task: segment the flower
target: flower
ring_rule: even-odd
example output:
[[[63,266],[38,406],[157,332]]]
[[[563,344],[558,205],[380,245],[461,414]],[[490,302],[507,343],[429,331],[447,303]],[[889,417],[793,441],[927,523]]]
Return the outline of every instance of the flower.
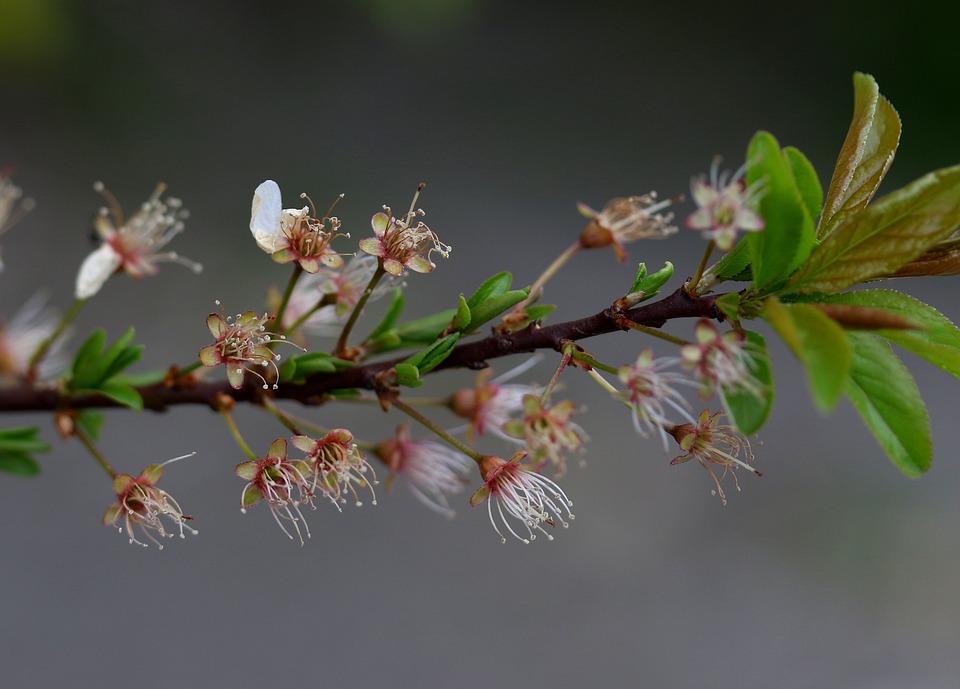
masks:
[[[564,451],[580,451],[588,438],[582,428],[569,420],[575,409],[572,401],[564,401],[550,407],[545,406],[535,394],[523,396],[522,402],[524,415],[522,420],[510,421],[503,425],[505,433],[515,438],[523,439],[530,453],[534,466],[539,469],[549,462],[553,464],[557,477],[564,476],[566,469]]]
[[[681,357],[685,366],[694,370],[701,382],[701,397],[709,397],[716,385],[730,389],[742,389],[756,396],[762,395],[764,386],[758,381],[751,371],[757,367],[757,357],[762,355],[750,343],[743,332],[738,330],[730,330],[721,335],[712,322],[706,319],[699,319],[695,327],[696,344],[688,344],[681,347]]]
[[[299,506],[306,503],[313,509],[313,496],[309,480],[310,468],[306,462],[301,460],[286,460],[287,444],[285,439],[277,439],[271,445],[264,457],[238,464],[234,473],[248,482],[241,495],[241,512],[246,513],[246,509],[263,500],[267,503],[276,522],[289,538],[294,538],[283,522],[291,522],[303,546],[304,542],[303,534],[310,538],[310,532]]]
[[[276,363],[281,357],[268,346],[279,341],[296,346],[284,337],[267,331],[266,322],[271,319],[265,314],[259,317],[253,310],[231,317],[226,317],[222,314],[210,313],[206,320],[207,326],[216,340],[213,344],[203,347],[199,352],[199,359],[207,368],[222,364],[226,366],[228,379],[234,390],[243,387],[244,371],[249,371],[263,382],[263,388],[268,389],[267,377],[249,366],[255,365],[268,370],[270,379],[276,381],[279,375]],[[275,381],[272,388],[277,389]]]
[[[0,173],[0,236],[11,228],[25,215],[35,207],[33,199],[29,198],[21,200],[22,190],[14,184],[6,174]],[[3,263],[0,259],[0,272],[3,268]]]
[[[376,213],[370,221],[376,237],[360,240],[359,247],[363,252],[380,258],[385,271],[394,276],[402,276],[405,267],[420,273],[429,273],[437,266],[429,259],[434,250],[447,259],[452,248],[442,243],[434,232],[423,222],[413,223],[416,218],[424,215],[424,211],[415,207],[419,194],[423,187],[421,184],[414,196],[409,211],[400,218],[394,217],[391,208],[383,205],[383,212]],[[425,258],[421,253],[423,243],[432,244]]]
[[[108,199],[111,208],[101,208],[94,221],[95,228],[103,243],[84,260],[77,275],[75,293],[76,299],[86,299],[95,295],[111,275],[122,270],[133,277],[140,278],[158,273],[156,262],[171,261],[191,268],[195,273],[201,272],[203,266],[180,256],[175,252],[159,252],[167,243],[184,229],[184,221],[188,216],[179,199],[169,197],[161,202],[160,197],[166,188],[164,184],[158,184],[153,194],[130,219],[124,222],[122,212],[116,200],[98,181],[94,188]]]
[[[537,395],[537,386],[521,384],[502,384],[507,380],[517,376],[539,362],[539,357],[531,357],[529,360],[493,380],[489,380],[493,372],[491,368],[485,369],[478,374],[475,387],[458,390],[451,398],[450,407],[456,415],[469,421],[468,438],[474,431],[478,435],[483,435],[488,429],[496,435],[512,442],[522,442],[504,432],[503,425],[523,411],[523,398],[528,395]]]
[[[714,480],[715,488],[710,494],[720,496],[722,504],[726,505],[726,496],[720,484],[728,473],[732,473],[738,492],[740,488],[735,471],[741,466],[759,476],[763,474],[738,457],[743,452],[747,460],[753,461],[753,454],[749,441],[732,426],[718,424],[721,412],[711,415],[707,408],[700,415],[696,422],[666,428],[686,453],[673,459],[669,465],[681,464],[695,458],[705,468]],[[711,465],[717,465],[723,468],[722,475],[718,478]]]
[[[520,451],[507,460],[492,456],[485,456],[479,465],[484,485],[474,493],[470,500],[473,507],[487,501],[489,519],[504,544],[506,539],[494,515],[495,511],[506,531],[524,543],[528,543],[537,537],[536,530],[552,541],[554,537],[543,528],[543,523],[554,527],[558,521],[565,529],[569,526],[568,521],[575,518],[571,511],[572,503],[561,488],[554,482],[521,463],[528,453]],[[526,535],[519,534],[508,520],[508,516],[519,520],[526,530]]]
[[[311,490],[321,492],[340,509],[340,505],[346,503],[345,493],[351,493],[357,507],[362,505],[356,488],[369,488],[373,505],[377,504],[373,484],[377,483],[375,473],[366,458],[353,441],[353,436],[347,429],[332,429],[320,440],[301,435],[293,438],[292,443],[308,455],[304,460],[308,467],[311,478]]]
[[[691,183],[692,196],[698,208],[685,219],[688,228],[699,231],[722,251],[727,251],[733,246],[738,229],[745,231],[761,231],[764,227],[764,219],[755,209],[765,191],[765,181],[759,180],[747,186],[743,178],[745,165],[731,175],[726,171],[718,175],[719,157],[712,162],[708,184],[704,176],[693,179]]]
[[[447,497],[463,490],[472,462],[467,456],[448,446],[428,438],[410,440],[408,423],[398,427],[395,437],[380,443],[376,451],[378,456],[389,466],[392,474],[388,482],[388,488],[395,475],[404,478],[414,496],[427,507],[448,517],[454,516],[454,511],[449,505]]]
[[[118,528],[121,534],[125,529],[130,541],[146,548],[148,544],[137,539],[134,527],[139,526],[142,533],[162,550],[163,546],[156,538],[172,538],[175,533],[167,531],[160,517],[165,517],[175,524],[181,538],[185,537],[184,530],[196,535],[198,531],[185,524],[193,517],[185,515],[176,500],[168,493],[155,485],[161,477],[166,464],[191,456],[196,453],[192,453],[160,463],[148,465],[137,478],[127,474],[119,474],[114,478],[113,488],[118,500],[106,510],[103,519],[104,525],[114,525],[122,515],[126,523]]]
[[[311,215],[311,209],[306,206],[300,209],[283,209],[279,187],[274,180],[266,180],[259,185],[255,191],[252,203],[250,229],[258,245],[278,263],[297,262],[307,273],[317,273],[321,264],[334,268],[340,267],[343,263],[342,257],[329,246],[334,237],[350,235],[336,233],[342,224],[337,217],[327,216],[319,220]],[[300,198],[308,198],[303,193]],[[330,229],[325,226],[329,221]],[[343,197],[342,193],[337,200]]]
[[[680,360],[675,357],[666,357],[655,359],[650,348],[644,348],[638,357],[635,364],[621,367],[618,371],[618,377],[626,385],[626,389],[616,395],[631,408],[634,426],[639,435],[646,437],[655,430],[661,435],[666,450],[667,440],[663,426],[668,423],[665,412],[664,405],[668,406],[689,421],[693,420],[687,409],[688,403],[671,384],[694,384],[680,373],[662,371]]]
[[[672,200],[657,201],[657,193],[652,191],[646,195],[615,198],[607,202],[602,211],[597,211],[582,203],[577,204],[580,213],[593,220],[582,231],[579,240],[580,245],[586,248],[600,248],[612,245],[620,262],[626,262],[627,255],[624,244],[647,238],[663,238],[677,232],[677,227],[668,224],[673,220],[673,213],[661,214],[657,212],[672,205]]]
[[[55,309],[46,307],[47,296],[38,293],[28,300],[7,323],[0,322],[0,383],[8,384],[28,373],[31,359],[42,343],[54,334],[60,321],[60,315]],[[67,362],[62,350],[67,337],[59,337],[54,342],[41,363],[39,371],[41,377],[46,378],[54,376],[64,368]]]

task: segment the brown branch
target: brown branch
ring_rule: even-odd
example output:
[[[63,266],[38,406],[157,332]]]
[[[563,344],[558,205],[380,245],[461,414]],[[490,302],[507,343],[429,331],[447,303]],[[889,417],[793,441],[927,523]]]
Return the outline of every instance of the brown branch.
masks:
[[[480,369],[486,367],[491,359],[543,349],[560,350],[563,340],[579,340],[620,330],[609,308],[601,312],[585,318],[542,327],[534,324],[521,331],[504,335],[491,335],[479,340],[458,345],[436,369],[463,368]],[[407,356],[371,363],[328,374],[316,374],[302,384],[286,383],[270,393],[275,398],[297,400],[305,404],[319,404],[325,400],[325,393],[339,389],[372,388],[375,375],[394,366]],[[189,386],[174,387],[161,383],[138,388],[146,409],[159,412],[176,405],[197,404],[211,406],[218,394],[226,394],[240,402],[249,402],[266,393],[252,382],[239,390],[232,389],[226,381],[212,382],[201,381]],[[48,411],[93,408],[115,408],[121,405],[101,395],[63,396],[54,386],[36,384],[9,388],[0,390],[0,412],[25,411]],[[636,307],[622,315],[638,324],[656,328],[662,327],[667,321],[680,318],[719,318],[714,302],[719,295],[692,297],[681,288],[659,301]]]

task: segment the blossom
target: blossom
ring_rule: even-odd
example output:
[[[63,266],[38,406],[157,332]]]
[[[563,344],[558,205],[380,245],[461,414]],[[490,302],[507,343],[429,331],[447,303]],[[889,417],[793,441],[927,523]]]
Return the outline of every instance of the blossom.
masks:
[[[696,459],[710,474],[715,484],[715,489],[711,491],[711,495],[718,495],[725,506],[727,498],[720,484],[728,473],[732,474],[738,492],[740,488],[735,471],[741,466],[760,477],[761,473],[739,457],[742,452],[748,461],[753,461],[753,454],[749,441],[732,426],[718,424],[721,412],[711,415],[707,408],[700,415],[696,422],[675,426],[671,426],[666,429],[686,453],[673,459],[669,465],[674,465]],[[718,478],[711,465],[722,466],[723,472]]]
[[[405,267],[420,273],[429,273],[437,266],[429,259],[434,250],[447,259],[452,248],[442,243],[436,233],[421,221],[413,222],[424,214],[424,210],[415,207],[418,196],[422,188],[422,184],[414,196],[409,211],[402,217],[395,217],[389,206],[383,206],[383,212],[377,212],[370,221],[376,237],[364,239],[359,242],[359,247],[363,252],[380,258],[385,271],[394,276],[402,276]],[[432,244],[425,256],[421,255],[423,244]]]
[[[369,488],[373,505],[377,504],[373,486],[377,481],[375,473],[366,458],[353,441],[353,436],[347,429],[332,429],[322,439],[316,440],[308,436],[295,436],[291,442],[308,456],[303,460],[308,466],[311,479],[311,491],[319,491],[340,509],[340,505],[346,503],[346,494],[351,493],[357,507],[362,505],[356,488]]]
[[[255,190],[251,211],[250,229],[258,245],[278,263],[297,262],[307,273],[316,273],[322,264],[335,269],[343,264],[343,258],[330,247],[332,240],[339,236],[350,236],[336,233],[342,224],[336,216],[329,216],[319,219],[311,216],[311,209],[306,206],[300,209],[283,209],[279,187],[274,180],[265,180]]]
[[[706,319],[699,319],[695,327],[696,344],[688,344],[681,347],[681,356],[685,366],[694,370],[701,383],[701,395],[706,398],[712,393],[714,386],[718,385],[724,388],[740,388],[758,397],[763,393],[763,386],[750,371],[756,367],[756,357],[761,356],[750,343],[743,332],[738,330],[730,330],[721,335],[712,322]]]
[[[410,490],[417,499],[429,508],[449,517],[454,516],[454,511],[449,505],[447,497],[463,490],[472,462],[467,456],[448,446],[428,438],[411,440],[409,436],[408,424],[403,424],[396,430],[396,436],[381,443],[377,449],[377,454],[389,467],[392,473],[391,478],[399,476],[405,479]]]
[[[264,389],[268,388],[267,377],[249,366],[253,365],[267,370],[269,378],[274,381],[278,378],[279,373],[276,362],[280,359],[280,355],[273,352],[269,345],[278,342],[292,344],[281,335],[276,335],[266,329],[266,322],[271,319],[265,314],[259,317],[253,310],[231,317],[226,317],[222,314],[212,313],[208,315],[206,322],[211,333],[215,338],[215,342],[202,348],[199,352],[199,360],[206,366],[211,367],[221,364],[226,366],[228,379],[233,389],[239,389],[243,386],[244,372],[249,371],[263,382]],[[272,388],[277,388],[275,381]]]
[[[161,252],[162,248],[184,229],[184,221],[188,216],[179,199],[169,197],[161,202],[160,198],[166,187],[159,183],[153,194],[130,219],[124,222],[122,211],[113,196],[98,182],[94,187],[110,202],[110,208],[101,208],[94,221],[95,230],[104,243],[84,260],[77,275],[75,293],[76,299],[86,299],[96,294],[111,275],[122,270],[133,277],[140,278],[158,273],[156,263],[166,261],[180,263],[199,273],[203,267],[171,251]]]
[[[669,407],[688,420],[693,421],[687,410],[688,404],[672,384],[694,384],[680,373],[663,371],[680,360],[675,357],[663,357],[655,360],[650,348],[644,348],[638,357],[635,364],[621,367],[618,371],[618,377],[626,385],[626,389],[616,395],[631,408],[634,426],[639,434],[646,437],[655,430],[661,435],[666,450],[666,434],[663,427],[668,421],[666,416],[665,405]]]
[[[673,213],[660,214],[659,211],[671,205],[673,200],[657,201],[656,191],[645,195],[615,198],[607,202],[602,211],[597,211],[582,203],[577,204],[580,213],[593,220],[581,232],[579,240],[580,245],[586,248],[600,248],[612,245],[620,262],[626,262],[627,255],[624,244],[647,238],[663,238],[677,232],[677,227],[669,224],[673,218]]]
[[[555,526],[558,522],[566,529],[569,525],[567,520],[575,519],[571,511],[572,503],[561,488],[554,482],[521,463],[528,453],[520,451],[507,460],[492,456],[485,456],[481,461],[480,470],[484,483],[473,495],[469,501],[473,507],[487,501],[489,519],[504,544],[507,540],[498,523],[498,519],[508,533],[525,543],[529,543],[537,537],[536,531],[543,534],[551,541],[554,537],[544,529],[543,525]],[[526,531],[525,535],[513,527],[508,517],[519,520]]]
[[[557,476],[563,476],[566,469],[564,453],[568,451],[580,451],[588,438],[582,428],[570,420],[575,408],[572,401],[564,401],[550,407],[543,404],[537,396],[532,394],[523,396],[522,402],[524,414],[522,420],[510,421],[503,425],[505,433],[515,438],[522,439],[525,443],[535,467],[540,468],[549,462],[553,464]]]
[[[0,236],[12,227],[28,212],[34,208],[35,204],[33,199],[28,198],[21,201],[22,190],[14,184],[6,174],[0,173]],[[3,268],[3,263],[0,259],[0,272]]]
[[[0,322],[0,383],[11,383],[17,378],[26,375],[30,367],[30,360],[42,343],[49,339],[56,331],[60,320],[60,314],[54,309],[46,306],[47,296],[38,293],[29,299],[17,312],[9,322]],[[65,367],[67,360],[62,350],[67,337],[60,337],[55,340],[41,363],[39,371],[41,377],[48,378],[57,374]]]
[[[303,535],[310,537],[309,530],[299,506],[305,504],[313,508],[313,495],[309,480],[310,468],[306,462],[301,460],[286,460],[287,444],[285,439],[277,439],[271,445],[264,457],[238,464],[234,473],[248,482],[241,495],[241,511],[246,514],[246,509],[263,500],[267,503],[276,522],[289,538],[294,539],[284,522],[291,523],[302,545],[304,541]]]
[[[728,171],[718,174],[719,158],[715,158],[711,166],[709,182],[703,177],[694,178],[691,183],[692,196],[698,208],[685,219],[688,228],[701,232],[705,238],[712,239],[719,250],[726,251],[733,246],[737,231],[761,231],[764,227],[764,219],[755,209],[765,191],[763,179],[747,186],[743,178],[745,165],[731,175]]]
[[[125,523],[117,529],[122,533],[126,530],[130,543],[145,546],[149,545],[137,539],[134,527],[138,526],[144,535],[162,550],[163,546],[156,537],[171,538],[175,535],[165,527],[161,517],[167,518],[176,526],[180,537],[185,538],[184,530],[196,535],[197,531],[186,524],[193,517],[185,515],[177,501],[168,493],[155,485],[161,477],[166,464],[191,456],[196,453],[192,453],[160,463],[148,465],[137,478],[127,474],[119,474],[114,478],[113,488],[118,500],[106,510],[103,519],[104,525],[115,525],[122,515]]]
[[[528,395],[536,395],[538,391],[536,386],[523,384],[504,384],[505,381],[515,377],[538,362],[539,357],[531,357],[528,361],[498,377],[490,380],[492,369],[485,369],[478,374],[475,387],[458,390],[451,398],[450,407],[456,415],[469,421],[468,438],[474,431],[478,435],[482,435],[488,430],[500,437],[513,442],[523,442],[504,432],[503,425],[521,413],[523,409],[523,398]]]

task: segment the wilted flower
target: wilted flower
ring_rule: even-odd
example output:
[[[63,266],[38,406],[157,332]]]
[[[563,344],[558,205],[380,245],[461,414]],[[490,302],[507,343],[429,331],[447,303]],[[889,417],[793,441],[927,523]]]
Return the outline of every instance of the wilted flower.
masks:
[[[226,366],[228,380],[233,388],[240,389],[243,385],[244,371],[248,371],[262,380],[264,389],[268,388],[267,376],[249,367],[254,365],[267,370],[271,380],[276,381],[279,375],[276,362],[281,357],[268,346],[279,341],[293,345],[281,335],[276,335],[266,329],[266,323],[271,319],[265,314],[259,317],[253,310],[231,317],[226,317],[222,314],[212,313],[207,316],[207,326],[216,340],[213,344],[203,347],[199,353],[199,360],[206,366],[211,367],[221,364]],[[278,387],[274,381],[273,388]]]
[[[600,248],[612,245],[620,261],[625,262],[627,255],[624,244],[647,238],[663,238],[677,232],[677,227],[669,225],[673,218],[673,213],[662,214],[658,212],[672,204],[673,200],[657,201],[656,191],[641,196],[621,197],[608,201],[602,211],[597,211],[582,203],[577,204],[580,213],[593,220],[583,230],[579,238],[580,245],[586,248]]]
[[[528,361],[498,377],[490,380],[493,370],[488,368],[479,373],[474,387],[458,390],[451,398],[450,407],[456,415],[469,421],[468,438],[474,431],[478,435],[482,435],[488,430],[500,437],[513,442],[523,442],[503,432],[503,425],[523,411],[523,398],[528,395],[536,395],[538,391],[535,386],[522,384],[505,384],[504,382],[522,373],[538,362],[538,357],[531,357]]]
[[[335,269],[343,264],[342,257],[330,247],[331,240],[339,236],[350,236],[336,233],[342,224],[337,217],[329,216],[319,219],[311,216],[311,209],[306,206],[300,209],[283,209],[279,186],[272,180],[266,180],[256,188],[252,203],[250,229],[258,245],[278,263],[297,262],[307,273],[316,273],[322,264]]]
[[[504,424],[504,431],[510,436],[523,440],[531,456],[532,463],[539,469],[549,462],[553,465],[557,476],[563,476],[566,469],[564,453],[568,451],[580,451],[588,438],[582,428],[570,420],[575,408],[572,401],[564,401],[550,407],[545,406],[536,395],[525,395],[522,400],[524,415],[522,420],[510,421]]]
[[[380,258],[385,272],[395,276],[402,276],[405,266],[419,273],[429,273],[436,267],[430,259],[430,255],[435,251],[447,259],[452,248],[442,243],[433,231],[421,221],[413,222],[425,214],[423,210],[415,207],[419,194],[422,189],[422,184],[415,194],[409,210],[405,215],[399,218],[394,216],[390,207],[386,206],[372,217],[371,224],[376,236],[361,240],[358,247],[364,252]],[[421,255],[424,243],[432,245],[425,256]]]
[[[0,236],[12,227],[28,212],[34,208],[35,204],[33,199],[28,198],[21,201],[22,190],[14,184],[6,174],[0,173]],[[3,268],[3,263],[0,259],[0,272]]]
[[[117,529],[122,533],[125,529],[131,542],[145,547],[149,545],[137,539],[134,529],[137,525],[144,535],[162,550],[163,546],[155,537],[172,538],[175,533],[167,531],[160,517],[168,518],[176,527],[180,537],[185,538],[184,530],[196,535],[197,531],[186,524],[193,517],[185,515],[176,500],[164,490],[155,486],[162,475],[164,465],[196,454],[192,453],[157,464],[150,464],[137,478],[127,474],[119,474],[114,478],[113,488],[118,500],[107,509],[102,521],[106,525],[115,525],[122,515],[126,523]]]
[[[447,497],[463,490],[473,462],[467,456],[448,446],[428,438],[411,440],[407,423],[397,428],[396,437],[380,443],[376,453],[389,467],[392,473],[388,485],[395,475],[405,479],[412,494],[429,508],[449,517],[454,516],[454,511],[449,505]]]
[[[719,158],[715,158],[711,166],[709,182],[703,177],[694,178],[691,183],[692,196],[698,207],[686,220],[688,228],[699,231],[707,238],[712,239],[719,250],[726,251],[733,247],[737,231],[761,231],[764,227],[764,219],[755,209],[765,192],[763,180],[758,180],[748,187],[743,179],[745,165],[731,175],[726,171],[718,175]]]
[[[30,360],[42,343],[54,334],[60,321],[60,315],[55,309],[46,307],[47,296],[37,293],[23,305],[8,323],[0,322],[0,383],[10,383],[26,374],[29,369]],[[39,375],[45,378],[53,376],[60,372],[66,364],[66,358],[61,351],[67,337],[60,336],[52,345],[40,365]]]
[[[644,438],[656,430],[661,435],[666,449],[666,435],[663,426],[668,423],[664,407],[668,406],[685,418],[693,421],[687,410],[688,404],[672,384],[694,384],[680,373],[662,370],[677,363],[679,359],[675,357],[664,357],[655,359],[650,348],[644,348],[638,357],[635,364],[621,367],[618,371],[618,376],[627,388],[617,395],[631,407],[634,427]]]
[[[283,522],[291,523],[302,545],[304,532],[310,538],[310,532],[299,506],[305,504],[313,508],[313,496],[309,480],[310,468],[306,462],[301,460],[286,460],[287,444],[284,439],[277,439],[271,445],[265,457],[239,463],[234,472],[248,482],[241,495],[242,512],[262,500],[267,503],[276,522],[289,538],[294,538]]]
[[[103,243],[85,259],[77,275],[75,294],[76,299],[86,299],[96,294],[111,275],[121,270],[136,278],[157,273],[156,263],[164,261],[175,262],[188,267],[198,274],[202,269],[201,265],[180,256],[176,253],[160,251],[172,238],[184,229],[184,221],[188,216],[179,199],[169,197],[161,202],[160,197],[166,188],[164,184],[158,184],[153,194],[130,219],[124,222],[122,212],[116,200],[104,187],[102,183],[96,182],[95,189],[104,195],[110,204],[110,208],[101,208],[94,221],[95,228]]]
[[[347,429],[333,429],[321,439],[316,440],[307,436],[296,436],[291,440],[295,446],[307,454],[304,460],[309,468],[312,492],[320,491],[338,507],[346,502],[345,495],[349,492],[357,506],[362,505],[356,488],[369,489],[373,505],[377,504],[373,486],[377,482],[375,473],[366,458],[353,441],[353,436]]]
[[[706,319],[700,319],[695,326],[696,344],[688,344],[681,347],[681,355],[684,365],[694,370],[701,383],[701,395],[705,398],[710,396],[715,385],[728,388],[741,389],[758,396],[763,392],[763,386],[750,371],[756,366],[755,357],[763,355],[753,350],[743,331],[731,330],[721,335],[712,322]]]
[[[724,505],[727,499],[720,484],[728,473],[732,473],[738,492],[740,488],[735,470],[742,467],[760,477],[761,473],[739,457],[742,451],[747,461],[753,461],[753,453],[748,440],[733,427],[719,424],[720,411],[712,415],[708,409],[702,412],[696,422],[666,428],[686,453],[673,459],[669,464],[674,465],[695,459],[709,472],[715,483],[715,489],[710,493],[719,496]],[[711,465],[721,466],[723,471],[718,478]]]
[[[538,531],[552,541],[554,537],[543,528],[543,523],[553,527],[559,522],[565,529],[574,516],[570,509],[573,503],[556,483],[520,463],[528,453],[520,451],[507,460],[492,456],[485,456],[480,465],[480,471],[485,484],[472,495],[470,502],[474,507],[487,500],[489,520],[505,544],[506,538],[498,525],[498,518],[508,533],[527,544],[536,538]],[[519,520],[526,531],[526,535],[517,532],[508,520],[508,516]]]

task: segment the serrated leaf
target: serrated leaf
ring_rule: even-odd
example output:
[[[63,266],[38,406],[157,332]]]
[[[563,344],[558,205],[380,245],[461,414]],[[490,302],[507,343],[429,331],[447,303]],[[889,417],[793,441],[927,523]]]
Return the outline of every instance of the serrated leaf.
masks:
[[[715,276],[721,280],[739,280],[752,281],[752,271],[747,273],[744,278],[744,274],[750,267],[750,254],[747,241],[749,236],[743,236],[737,244],[709,269],[705,273],[704,278]]]
[[[373,340],[390,330],[394,326],[400,315],[404,307],[404,295],[402,289],[397,288],[393,290],[388,308],[380,322],[368,336],[368,340]]]
[[[929,173],[903,188],[886,195],[867,208],[842,220],[813,252],[791,281],[791,286],[798,291],[832,294],[860,282],[892,273],[950,234],[960,223],[960,165]]]
[[[481,284],[467,302],[468,307],[472,310],[477,308],[481,304],[490,299],[500,296],[509,290],[512,283],[512,274],[505,271],[496,274],[489,278]]]
[[[751,350],[751,354],[749,370],[751,378],[760,385],[760,394],[756,395],[741,388],[734,389],[722,388],[720,394],[724,409],[735,425],[742,433],[749,435],[758,432],[767,419],[774,401],[774,389],[772,373],[764,338],[760,334],[750,331],[744,331]]]
[[[866,424],[896,466],[907,476],[916,477],[928,469],[932,460],[932,446],[928,415],[915,382],[906,368],[880,336],[870,333],[855,332],[847,334],[854,345],[852,366],[845,391]]]
[[[753,271],[753,285],[762,288],[784,280],[805,261],[814,243],[814,231],[813,222],[803,203],[791,169],[776,139],[770,133],[761,131],[752,138],[747,153],[747,184],[763,183],[766,192],[757,207],[764,220],[764,229],[759,232],[750,232],[747,237]]]
[[[26,477],[30,477],[38,475],[41,470],[39,464],[31,457],[28,454],[15,452],[4,452],[0,454],[0,472]]]
[[[851,345],[843,329],[813,305],[801,303],[786,305],[773,298],[768,298],[764,303],[762,317],[767,320],[805,367],[812,397],[816,407],[822,412],[827,412],[835,406],[842,392],[850,370],[852,356]]]
[[[820,215],[823,204],[823,191],[816,172],[813,166],[803,153],[793,146],[784,147],[784,154],[791,171],[803,203],[811,219],[814,220]]]
[[[960,379],[960,330],[947,318],[933,307],[910,296],[894,290],[877,289],[846,293],[829,298],[824,302],[834,304],[849,304],[881,309],[914,322],[919,328],[914,330],[884,330],[879,333],[888,340],[938,366],[952,375]]]
[[[899,141],[901,126],[899,117],[892,105],[879,94],[879,89],[873,77],[867,74],[854,73],[854,112],[851,124],[839,154],[828,190],[823,212],[816,234],[818,239],[828,236],[844,218],[865,207],[875,193],[893,160]]]

